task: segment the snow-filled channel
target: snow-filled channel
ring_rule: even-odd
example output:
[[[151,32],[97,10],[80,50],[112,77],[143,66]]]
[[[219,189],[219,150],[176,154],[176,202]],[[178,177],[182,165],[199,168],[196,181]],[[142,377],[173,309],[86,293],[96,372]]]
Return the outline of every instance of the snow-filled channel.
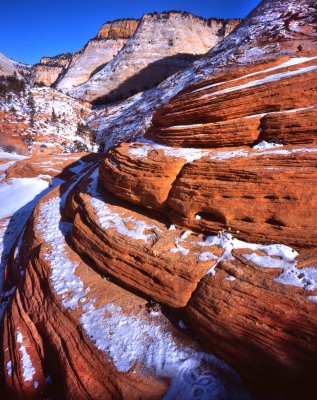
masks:
[[[99,350],[107,354],[119,372],[129,372],[136,363],[143,366],[146,371],[154,373],[158,376],[172,379],[164,399],[181,398],[185,400],[195,398],[200,400],[227,398],[235,399],[248,398],[247,392],[235,372],[224,363],[212,355],[199,351],[187,346],[178,345],[173,335],[165,326],[161,326],[158,317],[149,320],[134,316],[124,314],[119,306],[112,303],[108,303],[98,308],[96,298],[89,298],[90,288],[85,286],[80,277],[76,272],[77,264],[68,259],[66,251],[66,244],[64,236],[71,227],[69,223],[61,221],[60,207],[65,199],[67,192],[61,197],[52,198],[42,205],[39,215],[37,229],[43,238],[52,247],[45,255],[51,266],[51,285],[56,294],[60,296],[64,307],[78,310],[81,314],[80,321],[84,330]],[[229,385],[227,379],[222,378],[222,373],[231,379]]]

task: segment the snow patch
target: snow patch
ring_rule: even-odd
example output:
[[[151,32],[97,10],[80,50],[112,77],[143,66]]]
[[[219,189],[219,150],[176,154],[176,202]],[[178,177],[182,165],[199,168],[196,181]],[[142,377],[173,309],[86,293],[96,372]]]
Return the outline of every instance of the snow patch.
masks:
[[[6,363],[7,371],[8,375],[11,376],[12,376],[12,361],[10,360]]]
[[[11,216],[19,209],[36,198],[37,195],[43,191],[48,188],[48,182],[41,179],[35,178],[12,178],[6,183],[0,184],[0,219]]]
[[[19,349],[21,353],[22,369],[23,379],[26,381],[32,381],[33,377],[35,373],[36,372],[34,368],[30,357],[28,353],[27,352],[25,345],[23,345],[23,337],[22,333],[18,331],[17,333],[16,340],[20,345]]]
[[[284,147],[282,146],[284,145],[275,143],[271,143],[264,141],[260,141],[257,145],[253,146],[253,149],[256,150],[261,150],[261,151],[278,147]]]
[[[276,256],[281,258],[281,262],[284,265],[292,264],[298,255],[296,251],[289,247],[281,244],[267,245],[255,244],[246,242],[233,237],[230,233],[222,233],[216,236],[209,236],[202,242],[195,243],[202,247],[215,246],[221,247],[223,250],[222,256],[218,257],[216,263],[208,272],[214,274],[216,266],[223,260],[230,260],[235,259],[231,252],[236,249],[245,249],[258,250],[262,251],[268,255],[266,256]],[[252,257],[245,253],[244,257]],[[275,259],[270,257],[272,261]]]
[[[80,278],[75,272],[77,266],[69,261],[64,249],[66,245],[64,235],[72,226],[61,221],[60,208],[64,201],[66,194],[61,199],[56,197],[43,204],[40,210],[38,231],[40,230],[42,236],[53,249],[44,256],[51,262],[51,280],[54,290],[61,296],[64,307],[81,310],[80,321],[86,333],[95,344],[97,348],[108,355],[119,372],[129,372],[136,363],[142,364],[145,370],[152,371],[158,376],[170,378],[171,384],[164,398],[168,400],[176,398],[191,399],[195,397],[202,399],[208,399],[217,397],[228,398],[240,398],[245,390],[236,374],[223,362],[211,355],[186,346],[181,346],[177,344],[172,334],[164,324],[160,326],[160,318],[148,320],[124,314],[121,308],[111,302],[97,309],[95,305],[96,299],[90,298],[84,305],[81,301],[83,294],[88,294],[91,289],[85,288]],[[236,388],[228,387],[227,380],[220,377],[222,372],[230,376],[231,385]]]
[[[1,147],[0,149],[0,159],[5,159],[18,160],[22,160],[28,158],[27,156],[23,156],[15,153],[12,153],[1,151]]]
[[[284,78],[288,78],[297,75],[310,72],[316,70],[317,66],[310,66],[293,71],[289,71],[281,73],[274,74],[261,79],[260,79],[243,84],[236,86],[228,88],[202,96],[204,98],[214,97],[215,96],[231,92],[242,90],[248,88],[258,86],[267,83],[278,81]]]
[[[209,151],[193,148],[175,148],[167,146],[161,145],[160,145],[153,142],[149,143],[143,143],[142,145],[138,144],[139,147],[135,147],[135,144],[130,144],[129,154],[137,158],[146,158],[149,152],[154,150],[159,151],[159,150],[163,151],[164,155],[168,157],[183,158],[188,162],[192,162],[205,156],[209,154]]]
[[[206,262],[212,260],[216,260],[217,258],[213,253],[204,251],[199,254],[199,258],[198,258],[200,262]]]

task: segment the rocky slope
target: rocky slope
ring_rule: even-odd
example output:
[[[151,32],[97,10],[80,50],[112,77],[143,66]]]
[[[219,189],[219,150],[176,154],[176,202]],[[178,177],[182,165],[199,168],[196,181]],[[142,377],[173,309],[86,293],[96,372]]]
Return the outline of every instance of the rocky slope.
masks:
[[[57,154],[63,152],[76,152],[94,149],[94,138],[90,131],[85,124],[85,118],[90,114],[90,109],[73,99],[51,88],[44,87],[40,88],[36,87],[32,89],[26,85],[26,88],[20,92],[12,92],[8,91],[4,97],[0,97],[0,146],[11,151],[15,151],[21,154],[37,154],[41,153],[52,154]]]
[[[94,75],[116,56],[134,33],[139,22],[138,20],[130,19],[126,20],[120,20],[104,24],[99,31],[96,38],[89,41],[83,49],[79,53],[75,54],[69,67],[59,78],[55,88],[64,92],[70,92],[74,87],[84,83],[89,80],[90,77]]]
[[[77,86],[85,82],[102,67],[115,57],[135,31],[139,21],[131,18],[126,20],[119,20],[107,23],[102,26],[98,32],[96,38],[89,40],[87,44],[78,52],[73,54],[69,53],[58,55],[54,57],[43,57],[40,62],[32,67],[32,75],[34,83],[39,84],[43,84],[46,86],[53,86],[65,93],[69,91],[75,86]]]
[[[65,54],[59,55],[52,57],[45,57],[41,58],[40,62],[32,67],[32,79],[35,84],[50,86],[54,84],[59,76],[64,70],[68,68],[73,58],[73,54],[67,53]]]
[[[66,167],[59,178],[67,181],[43,193],[21,235],[8,242],[2,267],[3,285],[3,349],[1,357],[4,387],[8,397],[31,398],[55,397],[59,398],[160,399],[316,399],[315,376],[317,368],[317,331],[316,178],[317,165],[316,126],[317,87],[316,6],[312,0],[291,1],[265,0],[227,40],[227,47],[220,46],[192,68],[167,80],[159,88],[137,96],[106,111],[117,112],[117,121],[128,114],[129,118],[121,122],[122,137],[109,139],[107,144],[146,130],[144,137],[112,147],[105,155],[85,157]],[[28,174],[33,160],[10,160],[0,153],[0,166],[8,170],[5,184],[15,186],[15,174]],[[6,228],[12,209],[4,213],[0,222]],[[159,96],[162,104],[151,118],[155,101]],[[99,112],[99,122],[105,117],[105,110]]]
[[[0,76],[3,76],[12,75],[16,72],[17,76],[21,77],[25,74],[28,74],[29,70],[30,70],[31,66],[13,61],[0,52]]]
[[[284,55],[304,54],[316,48],[316,4],[312,1],[297,1],[285,2],[277,1],[262,2],[239,26],[236,30],[204,57],[194,63],[192,67],[173,76],[166,80],[156,89],[146,91],[118,104],[107,107],[94,113],[89,121],[91,127],[95,132],[100,143],[104,144],[106,149],[117,143],[134,138],[139,134],[144,133],[151,124],[153,112],[187,86],[194,83],[207,80],[211,78],[216,82],[225,74],[231,74],[238,70],[242,70],[255,64],[275,59]]]
[[[125,97],[156,85],[169,76],[191,64],[198,56],[203,54],[222,40],[238,24],[238,20],[205,20],[186,13],[170,12],[168,13],[144,15],[135,33],[116,57],[84,84],[77,87],[70,91],[71,96],[89,101],[109,102]],[[57,88],[64,89],[59,84]]]
[[[127,290],[110,278],[92,267],[92,261],[81,258],[70,241],[80,240],[78,234],[85,234],[85,225],[80,222],[86,216],[78,213],[78,207],[83,206],[91,223],[95,224],[95,234],[108,235],[103,214],[106,210],[104,202],[109,200],[109,193],[97,185],[98,173],[98,157],[94,155],[79,160],[62,157],[41,158],[9,161],[16,163],[7,170],[5,186],[6,193],[13,191],[21,182],[25,185],[41,181],[51,166],[60,165],[49,188],[44,183],[37,197],[40,201],[20,238],[17,233],[22,231],[24,220],[17,216],[23,211],[16,211],[13,218],[7,219],[13,210],[6,210],[1,221],[6,255],[2,268],[5,279],[2,292],[1,311],[8,307],[3,323],[3,374],[6,382],[5,393],[8,398],[41,398],[49,396],[68,398],[147,398],[160,399],[165,395],[166,399],[183,398],[248,398],[249,392],[236,373],[222,361],[202,350],[188,332],[186,324],[174,315],[162,311],[159,305]],[[111,222],[115,249],[127,239],[141,255],[144,241],[152,242],[151,229],[140,212],[126,218],[122,214],[125,210],[117,204]],[[19,250],[13,253],[9,251],[9,243],[19,243]],[[116,231],[116,220],[122,218],[122,228],[118,237]],[[189,287],[190,283],[180,275],[179,280],[181,287]],[[76,235],[71,235],[71,220],[76,220]],[[13,229],[14,221],[20,223],[14,237],[10,234]],[[63,179],[73,183],[56,186]],[[187,273],[190,279],[195,279],[193,275],[187,267]],[[179,254],[171,255],[173,259],[180,260]],[[8,161],[8,155],[0,153],[4,160]],[[164,223],[158,223],[161,229],[165,230]],[[94,246],[98,246],[99,240],[97,236]],[[176,299],[175,295],[170,291],[169,296]],[[13,292],[16,300],[9,299]],[[0,185],[0,194],[3,189],[3,181]],[[63,174],[58,173],[63,167]],[[207,269],[206,265],[199,270]]]

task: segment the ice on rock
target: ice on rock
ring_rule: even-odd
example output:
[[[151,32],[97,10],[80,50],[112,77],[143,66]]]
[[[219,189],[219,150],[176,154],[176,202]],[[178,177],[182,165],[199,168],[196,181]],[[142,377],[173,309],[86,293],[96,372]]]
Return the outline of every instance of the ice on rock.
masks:
[[[65,225],[61,220],[60,207],[71,187],[61,198],[52,198],[42,205],[38,221],[38,229],[53,251],[46,254],[47,259],[51,265],[51,282],[55,291],[62,299],[63,307],[78,310],[81,314],[80,321],[84,330],[99,350],[107,354],[119,372],[129,372],[137,362],[147,371],[153,372],[158,376],[171,379],[171,384],[164,398],[168,400],[176,398],[191,399],[195,393],[201,393],[197,398],[202,400],[220,396],[235,399],[241,398],[241,393],[247,398],[246,391],[236,373],[223,362],[211,355],[187,346],[178,345],[174,337],[165,324],[161,325],[160,320],[165,317],[160,314],[157,318],[143,319],[137,316],[126,315],[119,306],[110,303],[97,307],[95,298],[89,296],[90,288],[85,287],[79,275],[76,274],[76,265],[69,260],[66,253],[64,234],[71,228],[70,224]],[[230,374],[230,385],[216,371],[225,371]],[[93,180],[90,184],[90,190],[96,190],[96,180],[98,176],[97,170],[93,175]],[[238,392],[230,387],[239,387]]]

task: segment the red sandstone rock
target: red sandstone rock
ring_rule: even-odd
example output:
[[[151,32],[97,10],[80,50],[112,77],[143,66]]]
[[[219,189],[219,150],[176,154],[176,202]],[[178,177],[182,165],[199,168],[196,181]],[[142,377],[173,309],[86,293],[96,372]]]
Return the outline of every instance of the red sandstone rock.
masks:
[[[160,398],[166,389],[166,383],[144,375],[139,369],[127,374],[119,374],[102,353],[92,344],[88,338],[84,339],[82,329],[78,327],[80,314],[76,310],[65,311],[60,297],[56,297],[50,282],[51,267],[46,255],[50,253],[50,246],[41,238],[39,229],[34,226],[38,222],[38,213],[42,205],[59,194],[59,187],[39,204],[28,227],[24,249],[26,272],[15,294],[4,321],[4,366],[7,394],[11,398],[42,398],[42,394],[79,398],[88,396],[110,399],[130,396],[134,399],[146,396],[153,398]],[[145,301],[136,297],[102,278],[81,261],[69,248],[64,250],[70,260],[78,265],[77,271],[87,286],[94,288],[87,300],[92,296],[97,296],[99,306],[115,300],[117,305],[124,306],[126,312],[145,306]],[[9,375],[8,361],[13,373]],[[25,366],[29,358],[29,368]]]
[[[50,180],[55,177],[66,180],[71,178],[72,174],[67,167],[74,168],[79,167],[83,163],[85,159],[90,159],[94,157],[84,153],[78,153],[76,154],[67,156],[57,155],[52,157],[44,156],[36,156],[22,160],[8,168],[5,172],[7,179],[16,178],[31,178],[40,176],[43,180]],[[84,160],[78,161],[81,157]]]
[[[101,181],[106,188],[117,196],[133,203],[140,204],[149,208],[160,209],[164,206],[173,183],[185,163],[185,159],[174,159],[170,157],[165,157],[162,151],[158,151],[154,150],[148,154],[148,157],[139,159],[130,154],[131,149],[128,144],[123,144],[118,147],[110,151],[100,167],[100,177]]]
[[[66,195],[64,187],[58,187],[40,201],[33,214],[25,233],[20,255],[25,271],[16,283],[18,287],[13,296],[4,320],[3,343],[3,367],[7,397],[12,398],[42,398],[46,396],[76,398],[161,399],[168,389],[174,394],[188,387],[190,397],[198,388],[211,396],[218,391],[228,397],[233,398],[246,389],[227,366],[205,353],[201,353],[191,338],[174,327],[160,311],[159,307],[149,308],[145,299],[126,290],[100,275],[92,266],[85,263],[68,245],[69,224],[60,218],[61,194]],[[77,206],[86,206],[85,218],[94,217],[87,203],[82,203]],[[69,203],[76,204],[70,195],[67,214],[70,215]],[[87,194],[79,193],[83,200],[87,200]],[[88,235],[84,240],[90,246]],[[172,388],[167,389],[172,379]],[[75,241],[75,249],[80,248]],[[217,382],[218,390],[213,386]],[[77,192],[80,186],[72,191]]]
[[[316,104],[317,98],[316,90],[317,70],[317,59],[307,61],[303,59],[301,63],[293,65],[285,66],[281,61],[280,68],[265,72],[258,72],[255,76],[252,69],[245,70],[245,74],[240,78],[227,82],[224,75],[223,83],[210,87],[207,83],[206,88],[196,89],[189,93],[178,96],[154,115],[153,120],[154,125],[165,127],[180,125],[198,124],[222,121],[258,114],[307,107]]]
[[[250,241],[264,241],[268,239],[304,248],[316,246],[317,232],[315,228],[317,222],[315,219],[317,203],[316,184],[316,148],[311,152],[301,151],[297,148],[289,148],[290,154],[279,154],[279,148],[258,154],[251,153],[247,156],[218,160],[214,160],[206,157],[186,165],[174,184],[169,196],[168,205],[171,210],[170,217],[174,222],[192,229],[214,232],[229,228],[233,231],[239,231],[240,236]],[[194,219],[198,213],[200,219]]]
[[[316,304],[307,300],[305,290],[289,286],[282,285],[273,281],[271,273],[256,266],[248,266],[237,261],[228,261],[220,264],[216,270],[215,276],[207,275],[200,283],[187,308],[187,313],[193,329],[209,349],[225,359],[230,359],[231,363],[235,366],[257,386],[261,385],[264,391],[272,394],[282,389],[287,398],[300,398],[311,399],[315,398],[314,375],[317,368],[317,335]]]
[[[187,243],[184,247],[178,244],[185,231],[177,230],[169,230],[170,224],[162,215],[148,213],[145,209],[134,207],[116,198],[101,188],[96,192],[97,188],[89,189],[86,182],[74,190],[74,196],[68,200],[68,216],[75,222],[71,234],[71,239],[78,253],[91,259],[101,273],[113,276],[121,283],[162,303],[174,308],[184,307],[187,303],[198,282],[209,268],[214,264],[214,260],[200,261],[198,255],[200,246],[194,243]],[[97,185],[95,180],[92,185]]]
[[[315,183],[316,161],[316,149],[311,146],[298,147],[292,146],[262,150],[251,150],[247,148],[225,149],[221,151],[207,150],[174,149],[158,145],[138,144],[128,145],[124,144],[109,153],[109,157],[100,165],[101,181],[111,192],[117,196],[153,209],[165,209],[172,222],[196,231],[211,232],[216,233],[230,228],[234,232],[239,231],[239,236],[252,242],[272,240],[303,248],[316,246],[317,233],[315,229],[316,201]],[[196,161],[186,162],[186,157],[198,157]],[[167,180],[161,171],[170,174]],[[165,179],[164,184],[160,181]]]
[[[263,396],[315,399],[314,375],[317,368],[316,271],[316,147],[307,143],[314,143],[316,95],[315,6],[312,0],[285,1],[264,1],[227,41],[227,49],[220,46],[210,54],[215,59],[199,62],[189,71],[175,78],[177,90],[166,83],[157,91],[166,103],[172,94],[163,92],[185,89],[156,113],[148,136],[164,145],[143,142],[122,145],[111,150],[99,166],[101,186],[97,186],[95,166],[67,192],[64,185],[42,200],[32,216],[22,240],[22,253],[13,247],[7,267],[7,282],[18,285],[5,316],[3,342],[3,368],[6,388],[11,396],[35,398],[39,390],[62,397],[143,398],[162,398],[172,377],[164,371],[175,363],[174,350],[180,344],[182,360],[184,347],[194,343],[170,325],[159,312],[159,323],[153,321],[159,305],[147,312],[145,297],[162,303],[172,320],[185,308],[190,326],[205,347],[237,368],[249,382],[260,387]],[[205,366],[198,362],[193,370],[187,370],[181,383],[190,398],[200,393],[185,385]],[[136,113],[143,105],[141,101],[129,116],[131,125],[140,133],[145,125]],[[25,162],[11,170],[16,174],[36,174],[37,169]],[[33,367],[31,381],[24,377],[25,350]],[[251,150],[251,145],[263,139],[292,145],[274,148],[266,142]],[[125,106],[118,104],[111,109],[123,118]],[[243,242],[223,232],[227,230],[252,243]],[[233,399],[235,394],[226,392],[220,398]],[[291,244],[301,251],[299,255],[284,244]],[[50,372],[54,378],[52,386],[45,379]],[[157,99],[153,96],[146,115]],[[144,342],[141,351],[133,346]],[[128,358],[140,352],[141,358]],[[184,372],[182,363],[175,368]],[[25,275],[19,277],[21,265]],[[224,374],[216,369],[216,377]],[[178,392],[173,398],[182,398]]]
[[[261,120],[261,132],[260,139],[269,142],[275,142],[286,144],[303,144],[316,143],[317,139],[316,120],[317,122],[317,108],[313,106],[311,108],[295,111],[275,113],[271,113],[264,116]]]

